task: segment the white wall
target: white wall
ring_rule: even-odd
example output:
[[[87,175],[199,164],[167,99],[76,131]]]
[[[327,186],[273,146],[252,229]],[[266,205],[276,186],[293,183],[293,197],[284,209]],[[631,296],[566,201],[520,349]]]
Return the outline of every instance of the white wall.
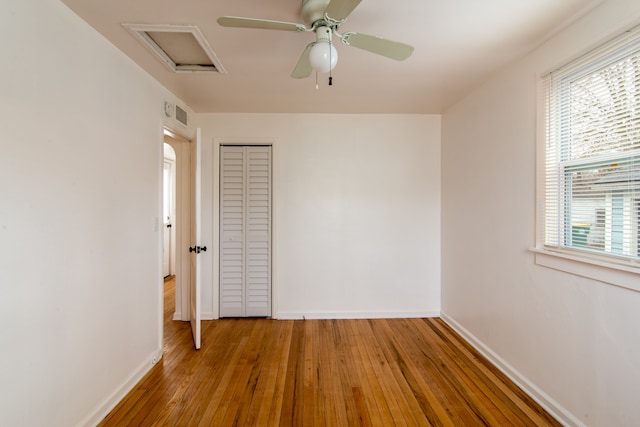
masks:
[[[443,317],[465,334],[567,423],[606,426],[635,425],[640,417],[640,339],[637,331],[640,320],[640,293],[535,265],[534,256],[528,249],[535,245],[536,73],[549,70],[590,47],[600,39],[640,18],[640,3],[635,0],[609,0],[525,58],[511,65],[443,114],[442,167],[443,171],[442,300]]]
[[[160,236],[155,221],[160,215],[162,140],[162,103],[170,94],[57,0],[4,0],[0,17],[0,115],[1,119],[0,173],[0,426],[70,426],[95,422],[139,376],[151,367],[151,360],[161,349],[161,271]]]
[[[218,315],[216,246],[218,219],[218,145],[227,142],[273,142],[273,261],[274,318],[328,318],[418,316],[438,315],[440,307],[440,116],[406,115],[207,114],[197,116],[203,131],[205,167],[204,207],[203,218],[210,217],[214,220],[205,225],[205,243],[216,251],[207,251],[203,261],[207,263],[203,294],[203,311],[211,318]]]

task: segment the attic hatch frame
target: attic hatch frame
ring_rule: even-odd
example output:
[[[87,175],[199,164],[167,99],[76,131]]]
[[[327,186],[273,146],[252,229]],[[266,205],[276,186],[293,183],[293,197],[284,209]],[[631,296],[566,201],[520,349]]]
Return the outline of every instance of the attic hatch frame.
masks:
[[[193,25],[150,24],[137,24],[123,23],[122,26],[139,41],[142,45],[159,59],[162,64],[171,71],[177,73],[214,73],[225,74],[227,73],[206,39],[198,27]],[[211,62],[211,64],[190,64],[176,63],[154,39],[148,34],[153,32],[162,33],[184,33],[191,34],[201,49]]]

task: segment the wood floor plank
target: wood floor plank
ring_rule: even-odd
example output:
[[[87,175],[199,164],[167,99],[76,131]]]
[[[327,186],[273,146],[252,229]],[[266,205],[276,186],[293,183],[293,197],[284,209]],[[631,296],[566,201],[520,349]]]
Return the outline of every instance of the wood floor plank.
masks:
[[[356,368],[350,346],[348,345],[350,333],[346,328],[347,322],[333,320],[333,340],[334,344],[333,353],[336,359],[337,373],[340,379],[340,385],[342,389],[341,395],[344,400],[344,409],[346,412],[347,425],[371,425],[370,417],[367,412],[360,392],[361,388],[360,379],[355,375]]]
[[[489,362],[467,343],[463,340],[448,326],[442,320],[438,319],[424,325],[434,330],[439,330],[451,345],[447,346],[447,350],[451,352],[459,352],[459,358],[470,361],[475,371],[482,374],[476,377],[477,383],[493,387],[495,397],[493,401],[505,402],[497,408],[502,411],[511,410],[512,418],[517,416],[520,420],[520,424],[536,426],[552,422],[552,417],[537,404],[532,405],[532,399],[514,384],[501,372]]]
[[[423,367],[420,360],[417,360],[412,356],[415,351],[415,344],[410,340],[401,340],[402,336],[398,334],[398,330],[392,332],[395,338],[392,344],[393,352],[391,360],[399,366],[402,376],[410,387],[412,392],[416,398],[428,422],[435,426],[448,426],[463,425],[460,419],[460,414],[456,412],[448,411],[449,403],[445,395],[445,391],[440,388],[432,375],[424,375]],[[390,323],[392,325],[403,325],[407,322],[401,319],[396,322],[379,322],[381,328]]]
[[[414,332],[418,334],[420,342],[424,345],[429,342],[437,357],[436,362],[430,367],[437,375],[444,390],[451,390],[450,396],[459,396],[459,404],[474,412],[467,412],[469,416],[481,419],[487,425],[501,425],[508,424],[508,421],[493,403],[501,400],[501,396],[496,395],[491,388],[487,387],[486,383],[475,376],[473,371],[465,359],[461,359],[451,352],[451,347],[440,335],[434,334],[428,329],[421,329],[422,324],[418,323]],[[443,360],[451,360],[455,363],[448,364],[442,363]]]
[[[447,365],[442,363],[438,349],[438,342],[432,342],[427,345],[420,342],[420,338],[416,334],[413,322],[392,322],[388,324],[395,341],[401,347],[405,360],[412,362],[411,366],[416,370],[416,376],[428,379],[427,385],[435,391],[438,401],[443,402],[443,407],[447,409],[448,416],[455,425],[469,425],[476,417],[468,411],[469,408],[459,394],[453,390],[447,376],[442,375],[441,368]]]
[[[253,425],[275,425],[280,418],[283,396],[284,398],[284,381],[289,350],[293,321],[272,322],[273,328],[273,334],[274,341],[267,343],[270,349],[270,357],[265,365],[266,373],[261,376],[264,380],[264,397],[255,403],[259,406],[257,416]]]
[[[319,353],[321,365],[320,370],[323,386],[321,387],[329,408],[326,412],[325,418],[327,427],[342,426],[349,425],[347,405],[345,400],[343,382],[340,373],[340,343],[336,341],[335,321],[329,320],[322,320],[320,323],[321,330],[319,334]]]
[[[410,425],[413,419],[416,425],[428,425],[428,419],[423,411],[419,401],[422,398],[415,394],[402,368],[403,364],[392,362],[398,358],[398,351],[395,347],[394,343],[396,338],[386,323],[382,323],[378,329],[377,340],[379,345],[388,364],[389,370],[399,389],[397,398],[402,400],[404,404],[403,409],[404,417]]]
[[[172,321],[174,284],[170,279],[165,284],[164,356],[102,422],[101,426],[213,426],[452,426],[560,426],[554,419],[440,319],[307,320],[281,321],[266,319],[227,319],[203,322],[201,350],[194,350],[189,323]]]
[[[287,365],[285,380],[285,385],[280,423],[281,426],[295,426],[302,425],[302,418],[304,386],[303,378],[304,366],[301,359],[304,353],[304,333],[305,329],[304,322],[295,322],[292,331],[290,350]]]
[[[373,391],[374,386],[370,382],[370,377],[368,374],[361,350],[362,341],[361,332],[358,327],[358,320],[344,320],[346,332],[345,336],[349,337],[345,344],[349,347],[351,360],[350,367],[352,374],[356,376],[358,385],[354,389],[354,396],[356,399],[360,419],[366,419],[368,424],[375,425],[380,425],[382,416],[378,405],[375,399]]]
[[[370,397],[367,400],[369,408],[374,424],[387,426],[398,425],[395,421],[388,403],[390,399],[385,398],[385,393],[383,387],[391,381],[378,381],[379,378],[386,378],[382,374],[378,378],[377,371],[379,371],[376,360],[372,360],[372,356],[370,353],[375,344],[375,336],[371,331],[369,322],[365,320],[355,320],[351,322],[358,333],[354,334],[358,348],[359,354],[359,366],[360,374],[367,379],[367,391],[366,395]],[[402,418],[397,420],[400,423],[403,419]]]

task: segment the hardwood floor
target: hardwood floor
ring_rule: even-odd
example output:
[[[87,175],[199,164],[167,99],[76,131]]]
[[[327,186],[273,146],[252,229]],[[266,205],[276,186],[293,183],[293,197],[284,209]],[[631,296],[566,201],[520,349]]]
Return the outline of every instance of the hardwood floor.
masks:
[[[202,350],[194,351],[189,322],[172,322],[174,284],[170,281],[165,284],[165,330],[164,357],[103,421],[101,425],[242,426],[477,426],[554,426],[559,424],[439,319],[402,319],[283,321],[260,319],[229,319],[203,322]]]

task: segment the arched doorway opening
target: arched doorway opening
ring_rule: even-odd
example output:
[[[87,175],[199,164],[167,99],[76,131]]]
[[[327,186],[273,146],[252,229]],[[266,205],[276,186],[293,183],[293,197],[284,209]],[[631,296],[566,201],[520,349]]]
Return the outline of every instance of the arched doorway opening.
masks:
[[[176,189],[175,172],[176,155],[175,151],[171,145],[165,142],[163,146],[163,244],[163,275],[165,280],[175,275],[175,266],[176,242],[174,225],[176,213],[175,194]]]
[[[190,235],[190,200],[189,195],[190,141],[186,138],[168,128],[164,128],[163,182],[163,219],[165,235],[163,241],[163,273],[166,277],[165,260],[169,258],[168,266],[169,274],[175,277],[175,310],[173,320],[189,321],[188,304],[188,286],[190,278],[190,263],[188,250]],[[171,175],[167,179],[168,188],[165,189],[165,175]]]

